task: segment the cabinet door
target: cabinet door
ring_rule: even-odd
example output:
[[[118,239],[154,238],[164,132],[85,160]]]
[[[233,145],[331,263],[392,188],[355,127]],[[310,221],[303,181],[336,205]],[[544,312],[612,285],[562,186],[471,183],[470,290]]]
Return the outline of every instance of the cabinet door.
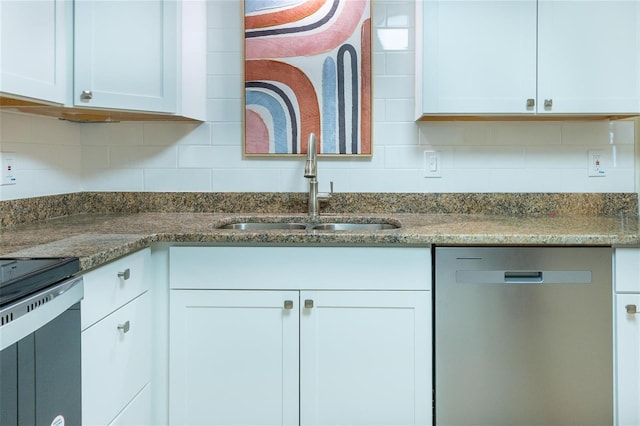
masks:
[[[176,108],[177,28],[177,2],[168,0],[136,0],[132,1],[110,0],[75,0],[74,88],[72,104],[79,106],[166,112],[174,112]]]
[[[67,83],[67,44],[70,40],[69,22],[66,17],[73,3],[69,0],[1,0],[0,5],[0,39],[2,43],[0,50],[0,92],[58,103],[65,103]]]
[[[190,290],[172,290],[170,297],[170,423],[184,425],[206,424],[211,425],[298,425],[298,387],[299,349],[298,291]],[[285,305],[285,301],[291,301],[292,305]]]
[[[617,294],[616,299],[616,389],[616,408],[617,426],[635,426],[640,424],[640,294]],[[626,305],[635,305],[637,313],[627,313]]]
[[[147,425],[152,426],[150,414],[151,410],[151,385],[146,385],[140,392],[118,415],[108,426],[143,426]]]
[[[615,292],[631,292],[640,293],[640,248],[616,248],[614,256],[615,276]]]
[[[300,340],[300,383],[301,425],[307,425],[419,425],[431,424],[432,391],[431,382],[431,336],[430,291],[303,291],[301,295],[300,318],[301,335]]]
[[[510,1],[490,1],[426,0],[417,4],[418,9],[423,8],[421,18],[423,47],[415,47],[423,55],[416,73],[422,85],[422,110],[417,112],[428,114],[513,113],[535,113],[534,106],[527,106],[527,99],[535,99],[536,93],[536,0]]]
[[[538,113],[635,113],[640,111],[640,2],[635,0],[583,1],[539,0],[538,95]],[[552,106],[542,107],[546,99],[552,101]]]

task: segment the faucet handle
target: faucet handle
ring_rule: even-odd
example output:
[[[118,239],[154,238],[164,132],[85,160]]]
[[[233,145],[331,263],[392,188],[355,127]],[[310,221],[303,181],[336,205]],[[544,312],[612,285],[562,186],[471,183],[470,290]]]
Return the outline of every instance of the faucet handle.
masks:
[[[309,134],[307,149],[307,156],[305,164],[304,177],[307,178],[313,178],[317,177],[317,160],[316,156],[317,144],[316,137],[314,133]]]
[[[317,200],[320,201],[327,201],[332,197],[334,190],[334,188],[333,181],[330,181],[330,192],[318,192],[317,195]]]

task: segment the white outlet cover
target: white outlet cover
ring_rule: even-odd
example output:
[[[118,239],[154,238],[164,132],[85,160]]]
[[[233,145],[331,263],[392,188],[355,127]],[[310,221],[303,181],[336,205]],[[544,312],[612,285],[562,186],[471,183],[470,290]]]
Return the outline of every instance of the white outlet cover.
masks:
[[[0,152],[0,185],[15,185],[17,182],[15,175],[15,153],[5,152]]]
[[[589,177],[606,177],[606,156],[605,151],[599,150],[589,150],[588,153],[588,165],[587,163]]]

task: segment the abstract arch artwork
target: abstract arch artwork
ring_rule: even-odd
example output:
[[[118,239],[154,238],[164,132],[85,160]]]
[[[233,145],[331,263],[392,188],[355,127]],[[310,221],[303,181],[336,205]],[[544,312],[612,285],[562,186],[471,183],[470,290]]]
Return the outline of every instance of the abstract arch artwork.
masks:
[[[245,50],[245,128],[244,155],[285,155],[306,154],[308,134],[315,133],[318,140],[318,153],[322,155],[349,155],[372,156],[371,125],[371,15],[370,0],[244,0]]]

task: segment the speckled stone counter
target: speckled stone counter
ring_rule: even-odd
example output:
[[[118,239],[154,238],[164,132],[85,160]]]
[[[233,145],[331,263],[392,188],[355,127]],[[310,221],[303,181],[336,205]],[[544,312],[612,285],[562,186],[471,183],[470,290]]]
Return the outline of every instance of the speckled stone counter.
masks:
[[[445,214],[415,213],[324,214],[318,220],[324,222],[346,221],[351,222],[387,221],[401,226],[397,229],[378,231],[340,231],[282,230],[257,231],[225,230],[216,228],[227,223],[249,221],[281,221],[304,222],[309,218],[303,214],[226,213],[160,212],[140,213],[86,213],[0,228],[0,256],[78,256],[81,260],[81,268],[86,270],[155,243],[219,244],[392,245],[590,245],[602,246],[640,245],[639,217],[622,215],[614,217],[574,215],[517,216],[449,213]]]
[[[377,214],[398,213],[443,214],[478,214],[508,216],[638,216],[638,194],[634,193],[335,193],[329,202],[321,204],[320,212],[326,214]],[[307,193],[277,193],[141,192],[82,192],[72,194],[38,197],[0,202],[0,228],[26,223],[82,213],[103,213],[128,214],[149,212],[178,213],[299,213],[307,211]]]

